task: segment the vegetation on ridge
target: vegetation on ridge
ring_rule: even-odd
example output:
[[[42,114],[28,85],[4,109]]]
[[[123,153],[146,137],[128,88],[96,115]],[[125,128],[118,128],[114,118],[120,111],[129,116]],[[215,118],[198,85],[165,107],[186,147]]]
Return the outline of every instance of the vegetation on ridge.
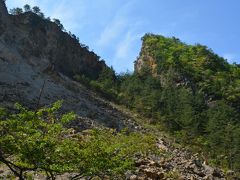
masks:
[[[82,82],[100,92],[104,92],[104,96],[116,101],[141,114],[150,119],[153,124],[158,124],[162,125],[164,130],[168,131],[176,137],[177,141],[181,142],[202,154],[205,160],[207,159],[214,164],[226,168],[238,170],[240,167],[240,110],[240,66],[237,64],[229,64],[226,60],[214,53],[205,46],[199,44],[195,45],[188,45],[175,38],[167,38],[159,35],[147,34],[142,38],[143,43],[143,47],[138,60],[143,62],[143,65],[132,74],[128,73],[119,75],[114,75],[114,70],[110,69],[103,71],[100,79],[92,80],[80,77],[76,79]],[[154,62],[149,63],[150,60]]]
[[[132,75],[128,74],[121,77],[122,82],[120,84],[119,96],[119,101],[127,106],[152,119],[153,123],[159,123],[165,126],[166,130],[176,135],[177,139],[196,149],[214,163],[223,167],[239,170],[240,166],[240,110],[240,69],[239,65],[226,63],[227,61],[215,54],[205,46],[199,45],[188,45],[175,38],[166,38],[162,36],[150,34],[146,34],[143,38],[143,48],[138,60],[143,62],[144,65]],[[150,58],[154,60],[156,68],[153,68],[149,62]]]
[[[29,12],[33,13],[37,15],[44,20],[48,20],[47,21],[55,23],[62,31],[66,32],[66,30],[60,20],[55,18],[51,19],[51,17],[45,17],[44,13],[40,11],[42,10],[37,6],[32,7],[28,4],[27,4],[22,7],[24,8],[19,8],[19,7],[8,10],[10,11],[8,12],[12,15],[20,15],[25,13],[29,13]],[[69,31],[68,33],[81,47],[89,49],[90,48],[86,45],[80,42],[78,37],[74,34]]]
[[[224,59],[215,54],[205,46],[199,44],[195,45],[188,45],[175,38],[167,38],[159,35],[147,34],[142,38],[143,43],[143,47],[138,60],[143,62],[143,65],[132,74],[126,73],[118,76],[114,75],[114,71],[103,72],[101,77],[97,80],[89,80],[85,81],[91,87],[98,86],[102,92],[108,93],[109,97],[114,100],[141,114],[150,119],[152,123],[162,125],[163,129],[173,134],[179,142],[184,143],[200,153],[206,159],[219,166],[236,170],[240,168],[240,110],[240,66],[237,64],[230,64]],[[152,65],[148,62],[152,60]]]

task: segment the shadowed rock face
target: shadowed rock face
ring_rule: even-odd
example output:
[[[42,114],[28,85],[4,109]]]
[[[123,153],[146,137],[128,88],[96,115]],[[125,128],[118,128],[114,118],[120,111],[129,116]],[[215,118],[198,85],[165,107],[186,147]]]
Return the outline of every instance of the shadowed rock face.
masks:
[[[6,18],[7,15],[8,17],[8,12],[6,7],[5,2],[4,0],[0,0],[0,17],[1,19]]]
[[[58,100],[64,100],[63,109],[77,112],[81,117],[79,121],[72,124],[75,128],[82,129],[78,127],[84,123],[81,121],[87,121],[91,124],[97,123],[102,125],[119,129],[125,126],[125,121],[128,117],[111,106],[107,102],[100,98],[94,93],[90,91],[80,84],[73,81],[72,78],[75,74],[82,74],[93,79],[98,77],[101,70],[106,66],[104,62],[100,61],[97,55],[80,46],[76,40],[72,38],[66,33],[61,31],[59,27],[54,23],[42,19],[38,16],[30,12],[22,14],[17,16],[9,15],[3,0],[0,3],[0,106],[12,107],[13,103],[18,102],[32,108],[36,108],[40,92],[45,81],[42,96],[40,100],[40,106],[49,104]]]
[[[2,35],[2,34],[6,28],[7,24],[9,23],[9,19],[8,12],[6,7],[5,2],[4,0],[0,0],[0,35]]]

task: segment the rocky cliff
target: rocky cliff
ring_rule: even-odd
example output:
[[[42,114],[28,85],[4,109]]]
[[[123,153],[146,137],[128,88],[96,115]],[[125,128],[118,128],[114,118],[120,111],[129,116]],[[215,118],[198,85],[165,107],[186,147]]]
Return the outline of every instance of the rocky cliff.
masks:
[[[109,103],[103,100],[80,84],[72,80],[73,75],[84,75],[91,79],[96,79],[103,68],[107,67],[103,61],[100,61],[98,56],[94,53],[89,51],[86,47],[82,47],[77,41],[68,34],[64,32],[54,23],[44,19],[33,13],[29,12],[18,15],[9,15],[7,9],[3,0],[0,3],[0,105],[11,107],[15,102],[19,102],[29,107],[35,108],[39,102],[40,106],[51,103],[58,100],[64,100],[63,109],[77,112],[82,117],[79,122],[75,122],[75,128],[83,128],[82,121],[87,121],[89,126],[95,123],[99,123],[111,127],[120,129],[124,126],[124,122],[128,117],[110,106]]]
[[[150,69],[152,74],[155,75],[156,75],[156,69],[157,67],[156,60],[149,52],[149,48],[148,46],[144,44],[144,41],[142,44],[142,47],[139,55],[137,59],[134,64],[134,68],[135,72],[140,73],[138,72],[142,72],[140,71],[145,68],[149,68]]]

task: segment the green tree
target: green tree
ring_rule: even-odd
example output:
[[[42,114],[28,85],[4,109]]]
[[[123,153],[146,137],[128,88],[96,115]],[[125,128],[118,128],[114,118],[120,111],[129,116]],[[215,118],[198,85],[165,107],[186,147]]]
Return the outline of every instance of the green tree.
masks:
[[[105,129],[97,129],[89,130],[87,134],[77,133],[73,134],[71,129],[64,128],[64,125],[77,117],[73,112],[61,115],[57,112],[61,106],[61,102],[58,101],[48,108],[42,108],[36,111],[31,111],[26,109],[17,103],[16,106],[17,113],[13,114],[7,113],[5,109],[0,109],[0,161],[9,167],[12,172],[21,180],[24,180],[26,171],[36,171],[45,172],[48,178],[55,179],[56,174],[61,174],[65,172],[71,173],[72,172],[77,173],[81,176],[94,176],[115,175],[122,176],[127,169],[133,168],[135,154],[145,154],[157,152],[155,144],[156,137],[139,133],[117,133],[113,130]]]
[[[9,115],[2,110],[0,115],[1,119],[0,124],[0,130],[1,134],[0,143],[0,161],[8,166],[19,179],[24,179],[24,172],[31,170],[44,170],[48,176],[54,177],[54,173],[60,173],[71,169],[71,163],[66,166],[66,162],[71,160],[67,156],[71,157],[70,147],[78,147],[78,143],[70,138],[64,138],[70,134],[69,130],[62,126],[76,117],[73,113],[65,114],[57,118],[56,111],[60,108],[61,104],[60,102],[56,102],[52,107],[40,109],[36,112],[27,110],[17,103],[16,107],[19,113],[13,115]]]
[[[98,80],[102,85],[104,89],[110,89],[114,87],[115,85],[116,78],[115,73],[115,72],[112,67],[110,68],[104,68],[101,72],[99,76]]]
[[[115,100],[118,92],[117,87],[118,89],[118,85],[117,78],[114,71],[112,67],[111,68],[107,67],[103,68],[99,75],[99,77],[95,80],[90,81],[90,83],[91,87],[92,87],[99,92],[104,96],[109,99]]]
[[[209,144],[209,150],[213,156],[217,161],[218,164],[222,164],[225,160],[227,164],[224,165],[228,167],[229,168],[233,168],[234,160],[235,162],[236,151],[239,147],[239,143],[236,143],[236,141],[239,141],[239,137],[237,137],[237,135],[238,126],[235,125],[236,121],[236,113],[233,108],[228,105],[223,101],[218,101],[220,102],[217,102],[214,108],[209,109],[207,115],[209,120],[206,126],[206,130],[208,134],[207,137]],[[223,155],[226,159],[219,158],[219,155]]]
[[[24,11],[26,12],[30,12],[31,10],[31,6],[29,4],[25,4],[27,5],[24,5]]]
[[[115,131],[103,130],[99,130],[95,129],[95,130],[90,131],[90,135],[91,139],[83,144],[81,160],[83,163],[76,164],[79,170],[80,168],[81,174],[89,176],[96,175],[104,178],[104,175],[115,176],[119,178],[125,173],[127,169],[132,169],[134,166],[134,159],[137,152],[139,155],[146,156],[152,153],[157,154],[158,152],[155,145],[155,140],[154,136],[148,135],[144,135],[140,133],[131,133],[127,135],[128,133],[124,132],[115,134],[117,133]]]
[[[40,8],[38,6],[34,6],[32,9],[33,13],[38,14],[41,12]]]
[[[22,8],[12,8],[14,9],[10,9],[9,13],[10,11],[10,14],[14,15],[18,15],[23,13],[23,12]]]
[[[61,30],[64,30],[64,26],[62,25],[60,20],[59,19],[55,19],[54,17],[53,22],[58,25],[58,28],[59,26]]]

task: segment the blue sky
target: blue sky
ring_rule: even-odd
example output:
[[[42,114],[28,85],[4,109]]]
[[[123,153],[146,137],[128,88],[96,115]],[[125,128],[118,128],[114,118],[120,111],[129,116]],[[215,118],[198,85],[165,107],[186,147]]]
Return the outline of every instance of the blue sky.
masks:
[[[148,32],[159,34],[166,36],[174,36],[189,44],[200,43],[209,47],[215,52],[221,56],[225,57],[230,62],[235,62],[240,63],[240,0],[200,0],[196,1],[192,0],[7,0],[7,4],[8,8],[21,7],[26,3],[39,6],[46,16],[54,18],[59,18],[67,30],[75,34],[79,37],[81,42],[87,45],[106,61],[109,66],[113,66],[116,72],[123,72],[127,70],[132,71],[134,61],[138,55],[141,47],[141,37]]]

